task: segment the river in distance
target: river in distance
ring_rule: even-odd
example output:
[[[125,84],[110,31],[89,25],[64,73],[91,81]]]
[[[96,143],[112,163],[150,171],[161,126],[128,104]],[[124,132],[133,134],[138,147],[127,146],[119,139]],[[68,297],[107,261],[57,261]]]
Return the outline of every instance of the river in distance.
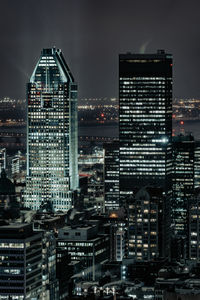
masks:
[[[110,125],[106,124],[99,124],[95,126],[94,125],[90,126],[91,125],[85,126],[79,126],[78,131],[78,135],[81,136],[90,136],[118,138],[118,123]],[[181,133],[183,134],[187,134],[191,133],[195,138],[196,139],[200,139],[200,120],[196,120],[194,121],[184,121],[184,124],[182,124],[178,121],[173,122],[173,131],[175,135],[177,135]],[[7,132],[22,133],[26,134],[26,128],[25,126],[21,127],[13,127],[9,126],[11,127],[2,127],[0,128],[0,132]]]
[[[112,125],[100,124],[102,125],[94,126],[87,126],[79,127],[79,136],[102,136],[106,137],[117,138],[118,136],[118,125]],[[184,124],[182,124],[178,121],[173,122],[173,132],[175,135],[182,134],[189,134],[191,133],[195,138],[196,139],[200,140],[200,120],[194,120],[196,121],[189,120],[191,121],[184,121]]]

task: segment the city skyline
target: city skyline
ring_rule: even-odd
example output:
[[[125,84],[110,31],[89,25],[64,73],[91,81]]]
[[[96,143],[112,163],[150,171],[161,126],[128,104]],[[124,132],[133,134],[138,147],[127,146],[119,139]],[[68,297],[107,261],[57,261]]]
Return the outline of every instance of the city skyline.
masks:
[[[122,5],[121,1],[100,1],[88,0],[82,1],[62,0],[57,3],[45,0],[41,2],[24,1],[17,2],[13,0],[9,2],[2,1],[1,17],[0,21],[1,27],[2,46],[0,49],[2,74],[0,83],[1,97],[7,96],[10,92],[10,97],[25,98],[25,92],[24,87],[31,72],[32,65],[36,63],[38,51],[42,48],[55,47],[63,49],[64,56],[68,57],[69,65],[79,85],[79,98],[88,97],[118,97],[117,84],[117,68],[118,54],[127,52],[138,53],[144,52],[153,53],[158,49],[164,49],[168,52],[173,54],[175,67],[174,76],[174,97],[200,97],[200,90],[198,82],[200,65],[198,35],[199,37],[199,21],[198,17],[199,5],[198,0],[189,5],[187,1],[161,1],[155,0],[150,3],[146,1],[140,3],[135,1],[125,0]],[[10,83],[14,86],[10,91]]]
[[[196,149],[173,144],[172,131],[172,74],[173,64],[172,55],[164,50],[157,50],[157,53],[130,54],[119,54],[119,119],[114,118],[114,111],[109,109],[107,115],[102,109],[103,105],[89,116],[87,104],[86,114],[82,111],[81,119],[90,132],[93,119],[95,136],[80,138],[78,149],[77,85],[61,51],[54,47],[43,49],[27,85],[27,151],[25,156],[20,152],[7,155],[7,149],[2,149],[1,165],[7,167],[2,172],[0,180],[1,216],[0,241],[0,271],[2,280],[0,290],[0,299],[37,299],[62,300],[82,299],[88,296],[100,300],[109,298],[122,299],[123,295],[141,299],[145,298],[157,300],[166,292],[179,296],[178,287],[182,286],[181,295],[200,295],[199,262],[199,228],[200,216],[199,201],[200,197],[199,180],[200,169],[199,142]],[[104,145],[104,155],[102,141],[97,135],[98,130],[105,135],[109,126],[103,128],[104,120],[110,121],[110,128],[115,120],[115,127],[119,126],[119,142]],[[14,137],[19,146],[20,138],[24,136],[18,132],[20,127],[18,123],[17,134],[2,132],[0,137],[7,138]],[[180,101],[175,108],[174,114],[180,115],[182,111]],[[1,129],[17,122],[5,119]],[[184,107],[198,107],[198,102],[191,101]],[[9,113],[14,110],[15,104],[10,102],[11,111],[5,106]],[[20,212],[16,201],[10,201],[12,195],[19,202]],[[181,225],[180,234],[176,229],[175,225]],[[199,117],[190,110],[189,116]],[[172,200],[174,209],[176,215],[171,213]],[[27,161],[27,172],[25,177],[25,161]],[[194,191],[195,178],[198,188]],[[166,296],[163,300],[175,298]],[[109,135],[107,141],[113,141]],[[20,121],[22,127],[25,122]]]
[[[0,20],[1,46],[0,100],[0,300],[73,300],[138,299],[167,300],[200,299],[200,90],[199,19],[200,3],[196,0],[189,3],[185,0],[142,0],[58,0],[31,0],[11,1],[1,0]]]

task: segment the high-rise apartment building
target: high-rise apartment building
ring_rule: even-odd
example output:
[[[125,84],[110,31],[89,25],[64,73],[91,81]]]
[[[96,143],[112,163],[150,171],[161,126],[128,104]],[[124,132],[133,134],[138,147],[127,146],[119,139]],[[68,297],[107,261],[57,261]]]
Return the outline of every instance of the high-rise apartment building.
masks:
[[[43,49],[39,60],[34,70],[27,87],[27,170],[25,200],[25,206],[35,209],[39,208],[41,202],[51,201],[55,210],[69,210],[72,206],[72,192],[78,188],[78,174],[77,153],[78,149],[77,128],[77,86],[60,50],[53,48],[51,49]]]
[[[164,186],[164,190],[169,189],[170,183],[171,161],[172,112],[172,55],[166,54],[163,50],[159,50],[156,54],[121,54],[119,57],[119,115],[120,165],[120,195],[123,199],[128,194],[136,187],[142,187],[150,184]]]

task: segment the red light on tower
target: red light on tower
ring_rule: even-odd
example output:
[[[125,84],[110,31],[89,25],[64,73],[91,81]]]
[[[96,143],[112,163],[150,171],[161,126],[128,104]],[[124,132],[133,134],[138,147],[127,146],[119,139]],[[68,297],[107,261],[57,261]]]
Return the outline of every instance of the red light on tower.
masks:
[[[180,121],[180,125],[184,125],[184,121]]]
[[[101,113],[101,117],[104,117],[104,113]]]

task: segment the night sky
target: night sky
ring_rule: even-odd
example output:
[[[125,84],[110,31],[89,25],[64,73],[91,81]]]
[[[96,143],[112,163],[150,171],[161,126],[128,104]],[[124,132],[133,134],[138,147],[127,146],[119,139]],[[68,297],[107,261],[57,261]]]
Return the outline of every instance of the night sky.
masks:
[[[188,1],[182,0],[120,0],[13,0],[0,0],[0,35],[1,39],[0,56],[0,97],[25,98],[26,90],[25,86],[39,57],[42,48],[55,46],[62,49],[66,60],[79,86],[79,98],[86,97],[118,97],[118,54],[128,52],[138,53],[142,51],[153,53],[159,49],[165,49],[168,53],[172,53],[174,57],[174,97],[195,97],[200,98],[200,0]]]

